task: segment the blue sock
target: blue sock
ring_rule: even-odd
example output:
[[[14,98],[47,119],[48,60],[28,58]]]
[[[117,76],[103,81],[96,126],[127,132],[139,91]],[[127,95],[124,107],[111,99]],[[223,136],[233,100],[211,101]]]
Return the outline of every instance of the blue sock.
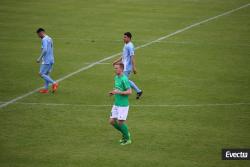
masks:
[[[49,83],[46,79],[45,82],[45,87],[44,85],[45,89],[48,89],[49,85]]]
[[[43,74],[42,73],[42,78],[48,82],[49,83],[54,83],[55,82],[49,75]]]
[[[137,93],[141,92],[141,91],[133,81],[129,80],[131,86]]]

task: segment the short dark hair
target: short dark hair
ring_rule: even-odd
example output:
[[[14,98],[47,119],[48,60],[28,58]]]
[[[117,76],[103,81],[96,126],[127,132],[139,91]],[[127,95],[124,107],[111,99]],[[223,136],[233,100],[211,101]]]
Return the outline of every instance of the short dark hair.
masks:
[[[122,62],[118,62],[113,65],[119,65],[123,70],[124,68],[124,64]]]
[[[38,28],[36,32],[38,33],[43,32],[44,32],[46,31],[42,28]]]
[[[125,32],[124,35],[128,36],[131,40],[132,37],[132,34],[129,32]]]

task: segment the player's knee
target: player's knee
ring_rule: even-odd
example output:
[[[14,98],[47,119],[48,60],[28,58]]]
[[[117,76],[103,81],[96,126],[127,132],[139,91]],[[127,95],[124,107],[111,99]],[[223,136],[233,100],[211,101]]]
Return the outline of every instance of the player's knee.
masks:
[[[44,73],[39,73],[40,77],[43,78],[47,75]]]
[[[120,126],[125,122],[123,120],[119,120],[118,123],[119,127]]]
[[[43,74],[39,72],[38,74],[41,78]]]
[[[113,119],[109,119],[109,123],[112,125],[116,124],[115,123],[115,120]]]

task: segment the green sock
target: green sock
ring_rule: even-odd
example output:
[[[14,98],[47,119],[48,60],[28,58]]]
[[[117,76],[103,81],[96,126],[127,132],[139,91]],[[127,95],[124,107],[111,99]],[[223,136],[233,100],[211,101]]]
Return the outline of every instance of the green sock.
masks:
[[[124,123],[121,125],[120,124],[120,128],[122,133],[126,140],[129,140],[129,133],[127,125]]]
[[[118,131],[122,132],[120,127],[117,122],[116,120],[113,126],[114,126],[114,129],[115,127]]]

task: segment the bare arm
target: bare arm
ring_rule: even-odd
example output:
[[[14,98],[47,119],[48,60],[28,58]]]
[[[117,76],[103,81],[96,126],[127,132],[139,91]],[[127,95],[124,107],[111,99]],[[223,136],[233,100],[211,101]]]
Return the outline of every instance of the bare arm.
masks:
[[[117,90],[117,89],[110,92],[108,93],[111,95],[119,94],[122,95],[128,95],[132,94],[132,91],[130,87],[129,89],[128,89],[125,91],[121,91]]]
[[[42,49],[42,53],[41,54],[37,60],[37,63],[41,63],[40,62],[43,56],[44,57],[46,55],[47,51],[46,49]]]
[[[132,59],[132,63],[133,73],[136,74],[137,72],[135,62],[135,58],[133,54]]]
[[[48,44],[46,40],[42,40],[42,52],[38,59],[37,58],[37,63],[40,63],[41,59],[46,55],[47,51],[47,44]]]

